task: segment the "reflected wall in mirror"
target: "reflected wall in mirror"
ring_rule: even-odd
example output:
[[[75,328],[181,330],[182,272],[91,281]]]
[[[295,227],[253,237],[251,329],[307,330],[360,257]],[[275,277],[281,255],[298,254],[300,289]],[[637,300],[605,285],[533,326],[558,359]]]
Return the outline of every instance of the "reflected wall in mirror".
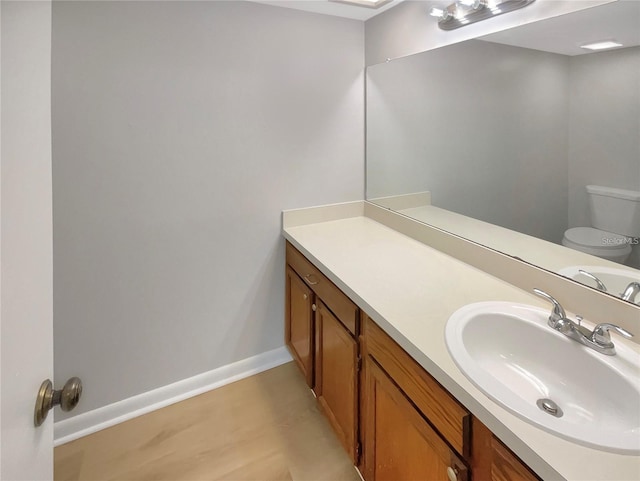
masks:
[[[367,73],[367,199],[425,222],[596,288],[598,282],[580,270],[593,274],[606,272],[612,295],[622,294],[614,271],[622,272],[621,279],[640,282],[640,247],[629,253],[640,235],[640,2],[622,0],[615,2],[369,67]],[[580,47],[590,41],[617,39],[623,47],[592,53]],[[609,191],[588,195],[587,185],[618,189]],[[604,203],[602,219],[592,219]],[[627,300],[640,302],[640,294]],[[593,238],[584,242],[583,234]]]

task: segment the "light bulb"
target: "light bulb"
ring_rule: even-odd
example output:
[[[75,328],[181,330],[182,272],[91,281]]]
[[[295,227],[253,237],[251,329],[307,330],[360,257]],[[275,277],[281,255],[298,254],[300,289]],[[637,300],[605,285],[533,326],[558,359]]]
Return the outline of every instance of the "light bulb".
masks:
[[[472,9],[475,10],[479,9],[482,4],[483,6],[483,4],[482,0],[458,0],[459,4]]]
[[[445,10],[441,8],[437,7],[432,7],[430,11],[430,15],[436,17],[440,18],[444,18],[445,16]]]

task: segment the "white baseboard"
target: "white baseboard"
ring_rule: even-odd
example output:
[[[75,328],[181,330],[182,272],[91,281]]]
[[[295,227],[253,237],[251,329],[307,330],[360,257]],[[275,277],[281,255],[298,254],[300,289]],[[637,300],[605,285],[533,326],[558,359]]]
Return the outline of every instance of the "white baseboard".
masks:
[[[54,446],[58,446],[136,417],[189,398],[283,364],[292,360],[291,356],[285,346],[173,383],[70,418],[59,421],[54,423]]]

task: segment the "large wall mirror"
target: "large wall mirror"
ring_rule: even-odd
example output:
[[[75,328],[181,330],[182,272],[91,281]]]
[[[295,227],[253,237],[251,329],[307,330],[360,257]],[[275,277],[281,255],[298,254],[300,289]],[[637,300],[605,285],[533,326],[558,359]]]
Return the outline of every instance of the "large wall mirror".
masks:
[[[640,304],[640,283],[640,231],[640,1],[623,0],[541,21],[369,67],[367,73],[367,200],[599,289]],[[612,39],[623,45],[599,52],[582,48],[587,43]]]

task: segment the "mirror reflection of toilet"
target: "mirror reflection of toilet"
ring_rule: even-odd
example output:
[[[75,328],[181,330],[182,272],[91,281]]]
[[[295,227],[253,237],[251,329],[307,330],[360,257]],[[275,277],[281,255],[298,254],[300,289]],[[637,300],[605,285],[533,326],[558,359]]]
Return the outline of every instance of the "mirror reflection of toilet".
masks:
[[[577,227],[568,229],[564,234],[561,245],[618,263],[625,263],[632,251],[632,244],[640,235],[640,191],[627,190],[591,185],[587,185],[586,189],[588,193],[591,221],[591,227]]]

